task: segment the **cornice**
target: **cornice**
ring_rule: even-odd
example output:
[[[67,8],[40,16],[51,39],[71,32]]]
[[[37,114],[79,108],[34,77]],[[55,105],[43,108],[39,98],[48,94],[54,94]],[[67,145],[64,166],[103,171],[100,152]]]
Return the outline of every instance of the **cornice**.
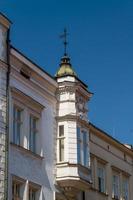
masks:
[[[10,27],[11,23],[11,21],[5,16],[0,12],[0,23],[8,29]]]
[[[23,78],[22,73],[20,72],[24,71],[28,73],[25,74],[28,74],[29,78],[29,80],[37,85],[42,88],[45,89],[47,88],[49,93],[50,93],[52,94],[56,92],[57,87],[49,82],[48,80],[43,77],[33,69],[31,68],[27,65],[22,62],[22,61],[18,59],[13,56],[11,56],[11,76],[13,73],[13,75],[15,74],[21,78]]]
[[[30,80],[28,80],[18,73],[14,71],[15,72],[11,72],[12,79],[11,80],[11,81],[16,80],[17,80],[26,87],[31,89],[31,90],[36,92],[38,94],[44,98],[49,102],[56,103],[57,100],[56,99],[55,94],[50,92],[51,91],[42,86],[38,85]],[[12,84],[11,85],[12,87]]]
[[[124,170],[117,167],[113,165],[111,165],[112,170],[116,171],[118,173],[122,173],[124,176],[129,177],[132,175],[128,173],[130,172],[124,171]]]
[[[56,88],[58,85],[54,78],[39,66],[32,61],[27,57],[24,55],[19,51],[15,48],[13,47],[11,47],[11,55],[15,57],[20,61],[36,72],[36,73],[45,79],[50,83],[54,85]]]
[[[118,149],[124,153],[126,153],[132,157],[133,155],[133,151],[125,146],[117,140],[111,136],[95,126],[93,124],[89,123],[89,124],[90,133],[91,131],[93,135],[94,134],[98,137],[105,141],[109,144],[111,144],[111,145],[116,147]]]
[[[80,119],[80,117],[76,115],[66,115],[64,116],[58,116],[57,115],[56,120],[61,121],[69,120],[70,121],[75,121],[79,123],[89,129],[89,123],[84,120]]]
[[[108,163],[108,161],[103,159],[103,158],[100,157],[91,152],[90,151],[90,155],[92,158],[96,158],[99,163],[104,164],[104,165]]]
[[[31,108],[32,107],[33,110],[35,107],[37,108],[39,113],[45,108],[45,106],[41,104],[34,99],[30,96],[27,95],[21,91],[14,87],[11,87],[12,97],[15,99],[19,99],[19,101],[20,101],[28,106],[29,104]]]

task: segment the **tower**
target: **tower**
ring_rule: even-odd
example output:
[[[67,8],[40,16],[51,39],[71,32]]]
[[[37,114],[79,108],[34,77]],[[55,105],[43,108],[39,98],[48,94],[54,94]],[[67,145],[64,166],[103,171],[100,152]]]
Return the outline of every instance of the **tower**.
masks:
[[[89,156],[90,158],[89,151],[89,134],[88,111],[88,102],[93,94],[87,90],[87,86],[80,80],[75,72],[72,67],[70,62],[70,58],[65,53],[61,60],[60,66],[56,74],[57,84],[58,82],[57,98],[58,102],[57,117],[58,130],[57,137],[57,180],[56,178],[58,184],[63,190],[68,199],[74,199],[80,190],[84,191],[89,189],[91,182],[90,175]]]
[[[7,112],[8,102],[8,95],[9,71],[9,65],[8,60],[9,56],[8,51],[8,45],[9,29],[10,23],[9,21],[4,15],[0,14],[0,199],[7,199],[7,187],[8,181],[7,177],[8,172],[7,167],[7,161],[8,153],[7,149],[8,145],[8,136],[7,138],[8,130],[8,116]]]

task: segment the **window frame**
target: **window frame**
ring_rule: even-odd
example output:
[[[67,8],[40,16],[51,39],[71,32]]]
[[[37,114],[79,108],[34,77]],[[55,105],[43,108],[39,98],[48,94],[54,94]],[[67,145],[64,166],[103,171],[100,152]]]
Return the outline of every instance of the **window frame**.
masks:
[[[98,191],[102,193],[106,193],[106,166],[100,163],[99,162],[97,168],[97,172],[98,186]]]
[[[40,145],[42,136],[42,129],[40,128],[41,126],[42,121],[41,116],[42,116],[42,112],[45,112],[45,106],[41,104],[30,96],[24,93],[18,89],[13,87],[11,89],[11,123],[11,139],[10,137],[11,144],[12,144],[19,147],[19,148],[22,147],[22,148],[28,150],[30,153],[29,146],[29,114],[33,114],[39,121],[38,124],[38,128],[39,136],[37,140],[37,151],[34,153],[35,152],[31,152],[42,157],[44,155],[44,151],[42,145]],[[22,132],[21,137],[21,142],[19,146],[18,145],[14,144],[13,139],[13,109],[14,105],[15,105],[21,109],[22,109],[22,123],[23,121],[21,132]]]
[[[12,126],[13,124],[12,133],[12,139],[13,143],[19,146],[21,145],[22,132],[23,126],[23,110],[24,112],[23,108],[15,103],[13,105],[13,115],[12,113],[13,118],[13,122]],[[16,119],[16,111],[15,113],[16,109],[18,111],[20,112],[20,119]],[[19,135],[18,132],[16,130],[16,125],[18,130],[18,124],[19,126],[20,131]],[[17,113],[18,116],[18,112]]]
[[[31,187],[29,187],[29,200],[36,200],[36,194],[37,190]],[[34,197],[30,196],[34,194],[35,196]]]
[[[35,183],[31,182],[29,182],[28,193],[28,199],[31,200],[35,200],[39,199],[40,194],[41,190],[41,186]],[[35,199],[30,199],[30,190],[32,190],[33,191],[35,195]]]
[[[116,199],[117,200],[121,199],[120,198],[120,174],[118,173],[113,173],[112,176],[112,198]],[[117,177],[118,178],[116,182],[116,179],[114,183],[114,181],[114,177]]]
[[[88,168],[89,166],[89,134],[87,130],[78,126],[77,127],[77,163],[83,165],[83,166]]]
[[[18,177],[14,175],[13,174],[12,181],[12,200],[21,200],[23,198],[24,190],[23,185],[24,187],[25,181],[26,180],[19,178],[21,177]],[[14,191],[13,193],[14,188],[13,190],[13,184],[14,184],[19,186],[19,195],[14,196]]]
[[[58,127],[58,161],[60,162],[64,162],[65,160],[65,125],[64,124],[60,124]],[[60,133],[60,127],[63,127],[63,133],[61,136]],[[62,141],[63,143],[63,149],[62,146]],[[62,156],[63,155],[63,158],[61,158]],[[63,150],[63,154],[62,153]]]
[[[39,120],[39,117],[34,113],[30,112],[28,113],[29,123],[29,127],[28,142],[28,149],[34,153],[37,153],[37,138],[39,133],[39,129],[38,127],[40,118]],[[33,123],[31,127],[31,119],[33,120],[32,122],[32,124],[34,120],[36,121],[36,125],[34,129],[33,125]]]
[[[125,200],[129,200],[129,178],[127,177],[123,177],[122,182],[122,199]],[[125,183],[127,184],[125,188],[124,182]]]

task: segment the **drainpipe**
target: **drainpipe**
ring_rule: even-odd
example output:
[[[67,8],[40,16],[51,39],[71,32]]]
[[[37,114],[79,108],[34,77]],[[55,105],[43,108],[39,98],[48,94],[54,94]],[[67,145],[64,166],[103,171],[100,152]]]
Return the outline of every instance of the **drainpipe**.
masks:
[[[10,69],[11,71],[10,62],[10,28],[7,33],[7,68],[8,66],[7,71],[7,75],[6,92],[6,127],[5,144],[5,183],[4,188],[5,186],[4,191],[4,200],[8,200],[8,173],[9,173],[8,169],[9,165],[8,166],[9,162],[8,156],[9,154],[9,103],[10,87]]]

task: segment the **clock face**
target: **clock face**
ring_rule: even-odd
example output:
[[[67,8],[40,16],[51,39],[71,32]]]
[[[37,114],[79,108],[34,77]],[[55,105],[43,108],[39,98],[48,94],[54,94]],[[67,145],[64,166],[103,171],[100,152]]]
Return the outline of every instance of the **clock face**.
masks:
[[[7,32],[6,28],[1,25],[0,26],[0,59],[4,61],[6,61],[6,46]]]

